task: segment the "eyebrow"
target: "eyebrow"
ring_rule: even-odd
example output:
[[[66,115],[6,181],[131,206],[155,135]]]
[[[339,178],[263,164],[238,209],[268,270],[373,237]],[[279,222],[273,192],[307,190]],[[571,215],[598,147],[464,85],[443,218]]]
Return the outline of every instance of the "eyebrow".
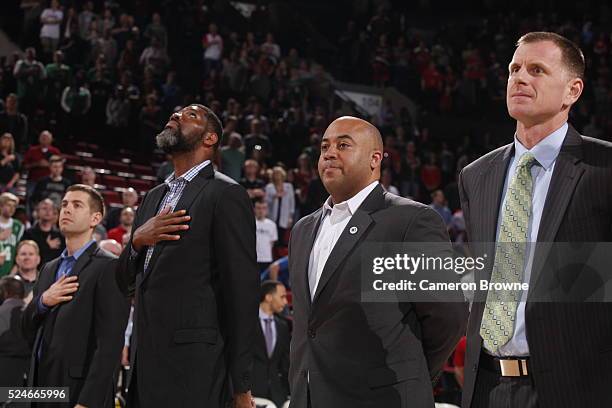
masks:
[[[198,115],[199,115],[200,109],[196,107],[190,106],[187,107],[183,109],[185,112],[190,111],[196,113]]]
[[[74,200],[62,200],[62,204],[65,204],[71,202],[77,203],[84,204],[84,201],[76,199],[72,199]]]
[[[350,135],[346,134],[344,134],[336,136],[336,139],[341,140],[347,139],[353,142],[355,142],[355,141]],[[328,137],[324,137],[322,140],[322,142],[329,141],[330,138]]]
[[[527,63],[528,66],[539,66],[547,70],[548,70],[552,69],[545,63],[541,61],[535,61]],[[520,66],[521,64],[517,62],[511,62],[508,67],[509,70],[516,66]]]

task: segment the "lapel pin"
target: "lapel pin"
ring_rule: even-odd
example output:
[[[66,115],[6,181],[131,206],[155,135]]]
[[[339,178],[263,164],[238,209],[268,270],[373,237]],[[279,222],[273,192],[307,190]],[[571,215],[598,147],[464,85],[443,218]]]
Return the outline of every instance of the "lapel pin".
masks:
[[[358,228],[354,226],[349,229],[349,233],[353,235],[357,233],[358,232]]]

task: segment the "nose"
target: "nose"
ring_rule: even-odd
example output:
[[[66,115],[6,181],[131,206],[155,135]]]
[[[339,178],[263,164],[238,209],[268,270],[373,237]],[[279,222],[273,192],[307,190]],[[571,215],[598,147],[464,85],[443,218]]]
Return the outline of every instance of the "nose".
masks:
[[[176,112],[172,114],[170,118],[171,120],[175,120],[178,121],[180,119],[181,115],[180,111],[178,112]]]
[[[523,85],[527,83],[526,80],[526,71],[525,67],[521,67],[518,71],[514,72],[510,77],[511,82],[515,84],[519,84]]]
[[[326,150],[323,154],[323,158],[326,160],[331,160],[336,158],[337,156],[337,151],[333,145],[329,145]]]

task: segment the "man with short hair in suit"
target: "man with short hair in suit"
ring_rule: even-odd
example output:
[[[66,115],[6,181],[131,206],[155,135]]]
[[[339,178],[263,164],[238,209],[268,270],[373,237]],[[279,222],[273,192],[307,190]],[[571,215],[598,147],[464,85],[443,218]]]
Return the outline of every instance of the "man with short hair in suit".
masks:
[[[99,249],[92,237],[95,227],[102,221],[104,210],[103,198],[98,191],[89,186],[77,184],[69,187],[61,202],[59,226],[66,239],[66,248],[59,257],[46,264],[42,270],[33,291],[33,299],[25,310],[23,318],[24,328],[28,338],[35,338],[31,361],[28,386],[41,387],[69,387],[69,403],[36,403],[36,407],[58,407],[73,408],[114,407],[116,382],[115,373],[118,367],[123,343],[123,335],[129,312],[129,305],[118,288],[113,271],[117,265],[117,257]]]
[[[449,239],[444,223],[438,214],[428,206],[385,192],[379,182],[383,148],[382,138],[378,130],[368,122],[354,117],[342,117],[332,122],[323,135],[318,168],[322,181],[330,195],[322,208],[300,220],[295,226],[291,236],[289,262],[294,311],[290,374],[292,408],[370,408],[433,407],[432,384],[463,333],[467,317],[467,308],[462,293],[451,292],[444,301],[416,302],[361,302],[361,253],[368,243],[405,242],[435,243],[450,249]],[[451,271],[440,276],[449,283],[458,281],[457,276]]]
[[[280,408],[288,398],[289,394],[288,374],[289,366],[289,354],[290,334],[288,325],[285,320],[276,315],[282,312],[287,304],[287,293],[285,287],[281,282],[269,280],[263,282],[261,286],[259,313],[259,323],[255,338],[253,372],[253,384],[252,391],[254,396],[268,399],[272,401]]]
[[[220,120],[210,108],[197,104],[192,104],[173,114],[162,132],[157,135],[157,145],[172,157],[174,171],[164,183],[149,191],[138,208],[130,239],[120,258],[120,265],[116,274],[120,288],[128,296],[135,295],[134,330],[131,351],[132,374],[129,383],[128,403],[131,407],[152,408],[170,406],[224,408],[231,402],[235,408],[245,408],[254,406],[250,391],[251,387],[252,343],[256,332],[259,280],[256,258],[255,222],[252,204],[244,188],[228,177],[213,170],[212,159],[221,141],[223,129]]]
[[[467,336],[467,353],[462,405],[466,408],[539,408],[612,406],[610,362],[612,364],[612,303],[563,302],[564,297],[553,297],[557,302],[545,302],[547,295],[562,294],[559,289],[588,285],[589,275],[580,269],[580,259],[569,259],[562,251],[533,243],[593,242],[612,241],[612,144],[581,135],[567,122],[569,111],[582,94],[585,63],[581,50],[568,39],[551,32],[533,32],[520,37],[510,65],[506,100],[509,115],[517,121],[514,141],[487,154],[464,168],[460,176],[459,189],[470,245],[477,249],[482,242],[496,254],[489,257],[489,265],[476,278],[498,283],[503,282],[529,284],[528,291],[495,291],[477,293],[471,311]],[[554,269],[556,265],[565,265],[574,264],[569,274]]]

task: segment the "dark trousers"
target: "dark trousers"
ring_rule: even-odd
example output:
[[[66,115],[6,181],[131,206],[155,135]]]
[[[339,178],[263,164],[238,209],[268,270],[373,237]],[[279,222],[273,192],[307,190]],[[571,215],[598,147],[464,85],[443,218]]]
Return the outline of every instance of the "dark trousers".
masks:
[[[537,408],[537,394],[532,381],[531,377],[502,377],[497,373],[486,369],[480,366],[478,370],[471,408]]]
[[[139,397],[138,393],[139,393],[137,381],[136,365],[134,360],[134,366],[131,367],[131,377],[128,392],[126,396],[126,408],[141,408],[141,404],[139,402]]]

